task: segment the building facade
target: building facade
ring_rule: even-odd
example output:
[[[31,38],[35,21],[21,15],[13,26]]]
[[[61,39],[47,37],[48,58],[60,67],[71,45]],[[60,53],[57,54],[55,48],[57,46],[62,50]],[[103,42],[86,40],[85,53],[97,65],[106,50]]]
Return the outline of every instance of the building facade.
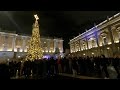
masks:
[[[102,54],[103,54],[107,57],[113,57],[114,53],[119,53],[120,51],[120,13],[117,14],[111,17],[99,24],[94,26],[94,27],[81,34],[74,38],[70,40],[69,44],[70,46],[70,51],[73,56],[98,56]]]
[[[12,58],[14,55],[14,53],[16,53],[16,57],[21,57],[25,55],[27,51],[28,45],[28,40],[30,40],[30,36],[20,35],[17,34],[12,32],[13,33],[7,32],[0,32],[0,57]],[[63,53],[63,39],[61,38],[50,38],[42,37],[41,39],[42,47],[44,55],[48,54],[50,55],[54,54],[55,50],[55,48],[59,48],[60,53]]]

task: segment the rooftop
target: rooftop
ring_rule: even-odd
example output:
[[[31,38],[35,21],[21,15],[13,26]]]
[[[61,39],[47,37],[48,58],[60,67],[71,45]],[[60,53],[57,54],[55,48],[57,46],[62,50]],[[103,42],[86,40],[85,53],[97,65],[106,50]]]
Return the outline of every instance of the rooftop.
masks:
[[[120,15],[120,13],[118,13],[112,16],[113,17],[108,18],[99,24],[94,26],[94,27],[88,30],[85,31],[87,32],[85,32],[81,34],[80,34],[74,38],[69,41],[71,41],[77,38],[90,31],[93,30],[93,29],[98,27],[104,24],[109,20],[112,20],[116,17]],[[108,20],[107,21],[107,19],[108,19]]]

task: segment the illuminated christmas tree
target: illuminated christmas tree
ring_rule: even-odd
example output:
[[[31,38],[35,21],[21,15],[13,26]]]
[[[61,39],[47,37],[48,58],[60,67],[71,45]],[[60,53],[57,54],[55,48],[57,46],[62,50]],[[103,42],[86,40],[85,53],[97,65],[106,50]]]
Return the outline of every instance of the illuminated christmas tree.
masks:
[[[37,60],[42,58],[43,56],[43,52],[42,51],[40,38],[39,29],[38,19],[39,19],[37,15],[34,15],[35,19],[36,19],[34,24],[33,25],[32,36],[28,43],[28,47],[27,51],[26,60],[31,60],[32,61],[36,59],[37,59]]]

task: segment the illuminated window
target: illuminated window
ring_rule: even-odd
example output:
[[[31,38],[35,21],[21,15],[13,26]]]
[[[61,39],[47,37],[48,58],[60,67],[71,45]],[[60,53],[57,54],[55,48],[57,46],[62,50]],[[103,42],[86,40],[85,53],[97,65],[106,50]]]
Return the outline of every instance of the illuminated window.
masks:
[[[86,47],[84,43],[83,44],[83,49],[85,50]]]
[[[17,48],[17,52],[20,52],[20,48]]]
[[[107,43],[107,39],[106,38],[107,37],[103,38],[103,44],[106,45]]]
[[[118,32],[119,40],[120,43],[120,32]]]

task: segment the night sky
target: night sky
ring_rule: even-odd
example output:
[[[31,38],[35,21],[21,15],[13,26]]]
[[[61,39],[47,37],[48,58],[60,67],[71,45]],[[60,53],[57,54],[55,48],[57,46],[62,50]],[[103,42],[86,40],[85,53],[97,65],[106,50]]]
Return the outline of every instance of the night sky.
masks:
[[[86,30],[84,29],[89,29],[93,27],[95,22],[97,24],[98,24],[105,20],[107,17],[108,15],[109,17],[117,13],[119,12],[117,11],[0,11],[0,26],[3,30],[4,31],[16,31],[16,33],[21,34],[31,35],[32,30],[32,26],[35,20],[33,15],[37,13],[40,19],[39,20],[40,28],[40,32],[41,36],[52,37],[54,37],[63,38],[64,42],[64,49],[69,48],[68,41],[69,43],[69,39],[71,39],[76,36],[80,34],[78,33],[82,33]]]

